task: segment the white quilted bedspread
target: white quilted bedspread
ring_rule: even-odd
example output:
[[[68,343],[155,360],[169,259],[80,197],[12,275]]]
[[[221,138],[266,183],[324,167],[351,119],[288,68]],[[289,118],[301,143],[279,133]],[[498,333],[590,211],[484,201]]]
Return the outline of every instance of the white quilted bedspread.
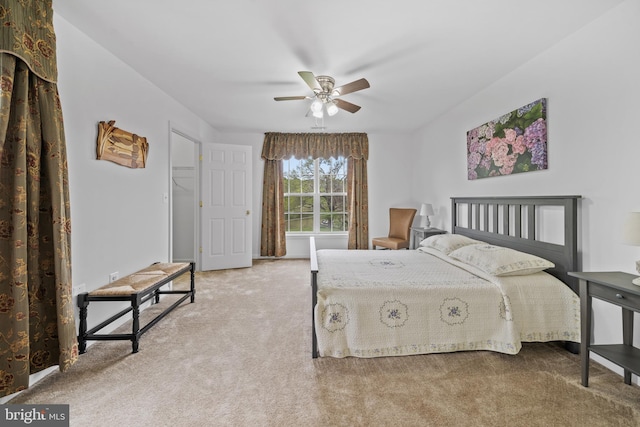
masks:
[[[404,355],[472,350],[488,350],[515,355],[520,350],[522,341],[550,341],[559,340],[579,342],[579,299],[566,285],[547,273],[538,273],[525,276],[495,277],[426,248],[415,251],[374,251],[318,250],[318,298],[315,310],[315,324],[320,355],[336,357],[370,357]]]

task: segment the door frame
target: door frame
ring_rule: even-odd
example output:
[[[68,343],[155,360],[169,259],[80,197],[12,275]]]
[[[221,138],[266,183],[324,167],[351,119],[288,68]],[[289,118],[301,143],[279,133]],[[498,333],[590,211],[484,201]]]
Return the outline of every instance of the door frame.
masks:
[[[200,160],[202,143],[199,140],[183,130],[169,122],[168,167],[168,212],[169,216],[168,227],[169,234],[168,251],[168,259],[171,263],[173,259],[173,202],[174,202],[172,181],[173,173],[173,165],[172,152],[174,133],[194,143],[194,219],[194,245],[193,252],[196,272],[201,270],[201,257],[199,250],[201,245],[200,228],[200,209],[199,205],[200,195]]]

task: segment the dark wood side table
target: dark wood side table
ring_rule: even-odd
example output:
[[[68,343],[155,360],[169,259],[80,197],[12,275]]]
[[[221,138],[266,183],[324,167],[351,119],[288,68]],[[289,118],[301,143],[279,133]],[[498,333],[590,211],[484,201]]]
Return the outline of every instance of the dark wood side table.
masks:
[[[640,312],[640,287],[631,283],[637,276],[621,272],[569,272],[568,274],[579,279],[579,286],[581,310],[581,342],[580,346],[582,385],[588,387],[589,365],[589,352],[593,352],[618,365],[624,369],[624,380],[625,384],[631,384],[631,374],[640,375],[640,349],[633,346],[633,322],[634,312]],[[611,303],[622,308],[623,344],[597,345],[591,344],[592,306],[592,297]]]
[[[421,241],[430,236],[440,234],[446,234],[446,231],[435,228],[415,227],[411,227],[410,244],[410,249],[416,249]]]

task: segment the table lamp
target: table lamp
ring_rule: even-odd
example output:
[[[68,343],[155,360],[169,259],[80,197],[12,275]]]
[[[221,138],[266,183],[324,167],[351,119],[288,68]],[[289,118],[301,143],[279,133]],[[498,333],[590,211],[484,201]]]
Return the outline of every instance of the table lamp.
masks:
[[[427,203],[422,203],[420,212],[421,218],[421,224],[420,224],[422,228],[430,228],[430,222],[429,217],[430,215],[434,215],[434,211],[432,205]]]
[[[623,231],[624,235],[624,242],[629,245],[640,246],[640,212],[631,212],[627,217],[625,222]],[[640,276],[632,281],[633,284],[640,286]],[[636,261],[636,271],[640,274],[640,261]]]

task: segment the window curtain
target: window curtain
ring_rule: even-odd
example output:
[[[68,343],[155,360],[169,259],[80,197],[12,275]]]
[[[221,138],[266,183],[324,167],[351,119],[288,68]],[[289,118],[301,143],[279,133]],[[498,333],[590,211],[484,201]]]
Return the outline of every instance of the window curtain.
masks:
[[[349,211],[348,249],[369,249],[368,226],[368,192],[367,169],[366,159],[353,158],[349,158],[347,169],[347,200]]]
[[[56,365],[64,372],[77,360],[78,352],[72,295],[68,179],[66,150],[61,107],[56,84],[57,74],[51,0],[7,0],[0,7],[0,178],[0,395],[5,396],[27,388],[29,384],[29,375]]]
[[[286,245],[284,219],[284,198],[282,160],[291,158],[302,159],[310,157],[315,158],[343,157],[348,158],[347,183],[347,197],[349,208],[349,230],[348,249],[368,249],[368,192],[366,163],[368,158],[368,138],[366,133],[266,133],[261,156],[265,163],[263,185],[261,256],[284,256],[286,252]]]

